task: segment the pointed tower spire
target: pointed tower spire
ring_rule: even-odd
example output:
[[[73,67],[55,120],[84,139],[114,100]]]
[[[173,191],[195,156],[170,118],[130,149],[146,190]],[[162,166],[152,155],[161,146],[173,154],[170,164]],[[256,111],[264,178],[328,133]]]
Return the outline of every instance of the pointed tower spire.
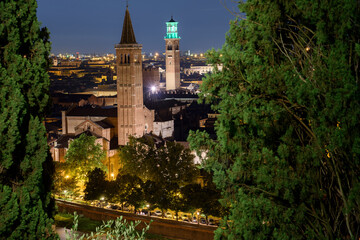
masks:
[[[128,8],[128,6],[127,6],[124,19],[122,34],[120,44],[135,44],[137,43],[133,29],[131,20]]]

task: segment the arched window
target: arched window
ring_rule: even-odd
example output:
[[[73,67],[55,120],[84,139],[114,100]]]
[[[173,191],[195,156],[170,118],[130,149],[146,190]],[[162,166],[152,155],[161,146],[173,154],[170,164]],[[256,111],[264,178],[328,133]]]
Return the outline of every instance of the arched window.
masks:
[[[176,45],[176,49],[174,50],[179,50],[179,45]]]
[[[172,45],[168,45],[168,50],[172,50]]]
[[[127,63],[130,63],[130,54],[128,54],[128,58],[127,61],[128,59]]]
[[[123,62],[123,54],[121,54],[120,57],[120,64],[124,63]]]

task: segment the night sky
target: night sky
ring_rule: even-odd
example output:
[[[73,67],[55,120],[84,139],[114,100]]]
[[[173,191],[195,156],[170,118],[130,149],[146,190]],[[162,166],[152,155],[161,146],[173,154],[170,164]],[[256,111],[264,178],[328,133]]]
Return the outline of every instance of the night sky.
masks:
[[[179,22],[178,29],[181,38],[180,45],[180,50],[190,50],[196,53],[203,52],[212,48],[218,49],[223,45],[226,33],[229,29],[229,22],[236,17],[224,7],[237,12],[236,4],[231,0],[129,0],[129,10],[137,42],[143,45],[143,52],[164,52],[165,47],[164,38],[166,34],[166,26],[165,22],[170,20],[172,14],[174,19]],[[50,39],[52,43],[52,54],[81,52],[79,54],[94,53],[98,54],[115,53],[114,45],[119,43],[126,6],[126,0],[38,0],[38,20],[51,31]]]

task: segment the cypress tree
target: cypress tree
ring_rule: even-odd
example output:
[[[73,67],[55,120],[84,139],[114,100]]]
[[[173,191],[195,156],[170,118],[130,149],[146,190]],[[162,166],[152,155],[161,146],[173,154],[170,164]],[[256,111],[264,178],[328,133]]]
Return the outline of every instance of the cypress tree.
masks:
[[[46,131],[43,123],[45,114],[49,101],[49,78],[47,72],[49,64],[48,57],[50,49],[49,35],[46,29],[40,29],[40,24],[37,19],[36,12],[37,4],[36,0],[5,0],[0,2],[0,87],[0,212],[0,239],[47,239],[56,238],[51,229],[54,204],[50,194],[51,186],[51,176],[53,172],[52,160],[49,154],[46,138]]]
[[[230,213],[216,233],[216,239],[358,239],[360,235],[360,98],[359,90],[360,36],[360,1],[327,0],[249,0],[239,3],[239,9],[246,14],[245,18],[240,17],[232,23],[222,50],[208,52],[210,63],[223,65],[222,71],[216,69],[212,75],[207,77],[202,86],[202,98],[211,103],[213,108],[220,113],[216,127],[217,141],[211,141],[205,133],[190,134],[191,146],[207,153],[204,166],[214,171],[214,181],[222,193],[221,203],[230,208]]]

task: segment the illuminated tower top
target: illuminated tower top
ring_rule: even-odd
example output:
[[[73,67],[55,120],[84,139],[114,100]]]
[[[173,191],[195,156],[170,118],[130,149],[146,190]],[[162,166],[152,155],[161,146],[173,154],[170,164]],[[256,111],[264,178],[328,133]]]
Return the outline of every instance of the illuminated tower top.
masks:
[[[180,37],[178,35],[177,26],[178,22],[176,22],[173,18],[172,16],[171,19],[171,20],[167,22],[166,21],[167,29],[167,36],[166,34],[165,39],[180,39]]]

